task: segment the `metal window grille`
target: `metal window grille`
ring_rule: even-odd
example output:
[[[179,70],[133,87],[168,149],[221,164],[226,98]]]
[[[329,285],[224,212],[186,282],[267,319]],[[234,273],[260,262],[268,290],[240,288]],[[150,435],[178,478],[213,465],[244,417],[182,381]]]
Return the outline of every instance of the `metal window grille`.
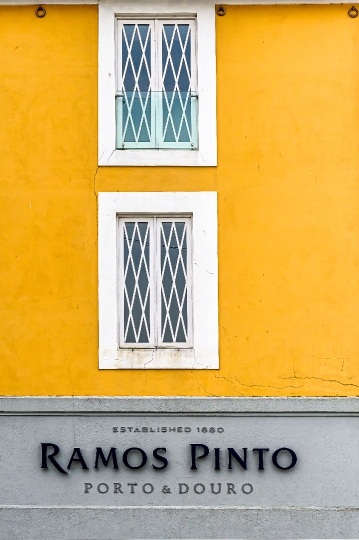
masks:
[[[190,347],[192,343],[192,242],[191,217],[142,217],[134,218],[118,217],[118,241],[119,253],[118,257],[119,295],[119,339],[120,347]]]
[[[116,103],[116,147],[120,149],[155,148],[196,149],[198,145],[197,125],[198,101],[196,74],[196,29],[195,20],[119,20],[117,36],[117,82]]]

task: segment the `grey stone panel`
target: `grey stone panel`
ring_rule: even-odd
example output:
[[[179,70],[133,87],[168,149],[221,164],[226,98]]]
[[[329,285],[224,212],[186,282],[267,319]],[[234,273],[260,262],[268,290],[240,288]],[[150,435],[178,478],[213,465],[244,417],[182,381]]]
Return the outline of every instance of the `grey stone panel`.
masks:
[[[264,398],[100,397],[0,397],[0,539],[49,540],[175,539],[316,538],[359,538],[359,483],[359,398]],[[150,451],[157,445],[166,445],[171,466],[165,474],[153,471],[150,461],[142,471],[128,471],[121,462],[119,473],[103,466],[99,472],[93,469],[94,448],[99,444],[108,450],[115,445],[121,454],[128,446],[143,446]],[[77,464],[68,476],[63,476],[51,466],[45,471],[40,468],[40,444],[44,441],[61,445],[60,461],[65,467],[74,446],[80,446],[91,463],[91,471],[82,471]],[[251,448],[259,444],[273,449],[289,445],[298,452],[298,465],[290,472],[276,470],[268,456],[265,471],[258,471]],[[250,454],[248,470],[222,471],[216,477],[213,470],[213,448],[234,446],[240,449],[247,444]],[[153,496],[145,495],[139,486],[137,497],[117,496],[113,491],[103,495],[96,490],[97,482],[112,482],[123,481],[151,482],[156,488]],[[191,442],[209,444],[212,458],[202,462],[198,473],[189,470],[188,449]],[[208,482],[238,482],[237,499],[229,495],[220,499],[222,506],[216,506],[216,495],[208,497]],[[159,491],[165,482],[177,486],[179,481],[188,483],[192,488],[187,497],[175,495],[170,499]],[[120,433],[121,426],[155,426],[156,433]],[[182,433],[158,433],[158,426],[192,426],[191,435]],[[224,426],[223,434],[203,434],[197,426]],[[197,481],[206,483],[206,494],[195,496],[192,484]],[[243,482],[252,482],[255,490],[248,497],[239,490]],[[93,482],[92,492],[85,496],[84,482]]]
[[[258,509],[242,508],[113,508],[42,508],[0,508],[0,540],[111,540],[134,539],[284,539],[290,538],[303,539],[359,538],[359,509],[281,508]]]

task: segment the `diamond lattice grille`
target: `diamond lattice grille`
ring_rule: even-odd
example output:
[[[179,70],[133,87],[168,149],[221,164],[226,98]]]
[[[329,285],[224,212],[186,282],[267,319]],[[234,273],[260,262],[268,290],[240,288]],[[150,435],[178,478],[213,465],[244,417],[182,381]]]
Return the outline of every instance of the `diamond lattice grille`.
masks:
[[[122,137],[124,142],[139,143],[150,142],[151,138],[151,26],[148,24],[124,24],[122,28],[122,75],[124,98],[123,125],[123,132]]]
[[[161,341],[164,343],[186,343],[188,339],[187,302],[187,224],[184,222],[162,222],[160,228],[161,256]]]
[[[191,28],[189,24],[164,24],[162,32],[162,90],[163,94],[162,98],[163,116],[163,138],[164,142],[191,142]]]
[[[150,338],[150,245],[149,222],[125,222],[123,230],[124,254],[124,343],[149,343]]]

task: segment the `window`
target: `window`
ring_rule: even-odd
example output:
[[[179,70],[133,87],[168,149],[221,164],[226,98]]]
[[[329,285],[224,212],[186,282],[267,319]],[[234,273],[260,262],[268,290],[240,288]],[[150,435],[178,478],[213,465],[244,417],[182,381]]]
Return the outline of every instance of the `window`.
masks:
[[[116,146],[120,149],[170,148],[179,149],[197,149],[197,102],[196,59],[196,29],[195,20],[125,20],[117,19],[117,81],[116,104]]]
[[[217,198],[215,192],[135,193],[99,193],[99,369],[218,369],[218,279],[217,246]]]
[[[191,287],[192,281],[191,238],[192,234],[190,217],[155,217],[147,218],[140,216],[136,218],[118,217],[118,238],[119,318],[120,347],[187,347],[192,345]]]
[[[100,166],[215,166],[217,162],[216,116],[215,8],[212,4],[196,0],[190,2],[159,0],[108,0],[99,3],[99,85],[98,120],[99,132],[98,145]]]

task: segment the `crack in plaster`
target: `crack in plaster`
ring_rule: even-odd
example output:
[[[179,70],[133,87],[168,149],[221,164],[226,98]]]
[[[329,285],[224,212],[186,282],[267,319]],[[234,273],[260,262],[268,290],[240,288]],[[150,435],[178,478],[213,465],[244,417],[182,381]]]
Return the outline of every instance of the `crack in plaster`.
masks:
[[[246,384],[240,381],[238,378],[234,377],[227,377],[215,375],[213,376],[217,379],[222,379],[227,381],[239,395],[246,395],[244,394],[240,394],[237,389],[233,382],[233,380],[237,382],[240,385],[249,388],[272,388],[276,389],[281,390],[285,388],[291,388],[298,389],[298,386],[289,385],[285,385],[280,387],[273,385],[263,385],[251,383],[252,384]]]
[[[74,384],[71,378],[71,376],[69,364],[68,358],[66,353],[64,350],[64,354],[66,361],[67,368],[68,374],[68,378],[69,382],[72,387],[72,395],[74,398]]]
[[[133,367],[132,363],[126,360],[122,360],[123,359],[119,360],[119,361],[129,365],[129,369],[132,369]]]
[[[235,393],[239,396],[245,397],[247,395],[240,392],[234,382],[235,380],[240,386],[248,388],[273,388],[278,390],[282,390],[288,388],[298,389],[300,387],[293,385],[288,385],[280,386],[270,385],[250,384],[246,384],[242,382],[235,377],[231,377],[219,376],[214,373],[214,378],[219,380],[223,380],[229,383]],[[211,397],[219,396],[219,394],[215,394],[208,392],[204,385],[199,381],[197,377],[195,372],[192,372],[192,374],[198,384],[208,396],[213,396]]]
[[[155,352],[153,349],[151,352],[151,359],[148,361],[144,363],[144,368],[146,368],[146,364],[147,365],[153,362],[154,358],[154,354]]]
[[[197,383],[208,396],[213,397],[218,397],[218,395],[216,394],[211,393],[207,391],[205,387],[201,384],[196,375],[196,373],[195,371],[191,371],[191,373],[195,379]]]
[[[96,189],[96,184],[97,176],[99,168],[98,164],[96,170],[94,174],[93,187],[93,191],[96,199],[97,201],[98,195]]]
[[[194,265],[197,266],[202,269],[206,272],[211,275],[214,275],[214,272],[211,272],[201,265],[200,265],[196,262],[194,262]]]
[[[106,151],[105,149],[99,157],[98,160],[98,165],[100,163]]]
[[[339,384],[343,386],[352,386],[358,388],[359,388],[358,384],[349,383],[345,383],[335,379],[326,379],[319,377],[311,376],[313,377],[300,377],[296,375],[293,377],[282,377],[282,379],[286,379],[311,380],[318,380],[324,382],[335,383]]]
[[[245,396],[245,394],[239,392],[236,387],[234,383],[230,380],[230,377],[227,377],[214,375],[215,378],[218,379],[222,379],[228,382],[232,387],[235,393],[240,396]],[[231,377],[234,379],[241,384],[235,377]]]
[[[106,165],[108,165],[110,160],[112,156],[116,151],[116,150],[117,149],[113,150],[107,160]]]

